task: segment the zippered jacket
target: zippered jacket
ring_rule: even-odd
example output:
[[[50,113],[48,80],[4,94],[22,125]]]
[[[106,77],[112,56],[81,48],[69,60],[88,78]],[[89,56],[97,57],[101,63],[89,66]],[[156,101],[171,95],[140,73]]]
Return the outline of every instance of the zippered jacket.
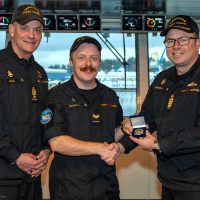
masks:
[[[196,62],[189,71],[185,74],[178,76],[177,77],[176,68],[172,67],[158,74],[151,86],[145,99],[142,108],[142,113],[145,117],[146,122],[149,126],[150,132],[157,130],[158,141],[162,152],[162,155],[158,157],[158,176],[163,186],[170,189],[188,191],[200,191],[200,58],[198,58]]]
[[[43,68],[35,61],[33,55],[29,61],[23,59],[19,59],[13,51],[11,43],[6,46],[8,47],[0,51],[0,185],[13,185],[19,184],[24,180],[31,179],[30,176],[18,168],[14,163],[21,153],[32,153],[37,155],[43,147],[42,141],[40,119],[41,108],[44,102],[44,98],[47,94],[48,86],[47,76]]]

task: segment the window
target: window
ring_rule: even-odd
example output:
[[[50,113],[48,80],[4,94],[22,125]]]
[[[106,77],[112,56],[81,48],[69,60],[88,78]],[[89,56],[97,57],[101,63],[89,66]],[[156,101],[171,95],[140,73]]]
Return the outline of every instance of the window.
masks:
[[[126,51],[124,51],[123,46],[123,34],[119,33],[113,34],[115,33],[104,34],[103,39],[101,34],[91,33],[44,33],[43,38],[39,47],[34,54],[37,61],[44,67],[47,72],[49,80],[49,87],[53,87],[59,83],[68,80],[71,76],[71,69],[69,65],[69,50],[73,42],[77,37],[85,35],[91,36],[96,38],[102,45],[101,68],[97,76],[100,82],[114,89],[119,97],[120,102],[122,106],[125,116],[129,116],[136,112],[136,77],[135,54],[135,34],[128,34],[124,36],[125,40]],[[105,45],[102,41],[106,39],[108,40]],[[125,53],[127,64],[123,59]],[[106,44],[109,45],[110,42],[112,46],[107,47]],[[118,53],[116,53],[114,49],[116,49]]]
[[[156,34],[148,33],[148,39],[149,45],[148,43],[149,49],[149,78],[150,84],[151,84],[157,74],[163,70],[168,68],[168,67],[172,66],[171,62],[169,60],[166,55],[166,51],[165,46],[163,43],[164,37],[162,37],[158,34],[160,33]]]
[[[0,49],[6,48],[5,47],[6,35],[6,31],[0,31]]]

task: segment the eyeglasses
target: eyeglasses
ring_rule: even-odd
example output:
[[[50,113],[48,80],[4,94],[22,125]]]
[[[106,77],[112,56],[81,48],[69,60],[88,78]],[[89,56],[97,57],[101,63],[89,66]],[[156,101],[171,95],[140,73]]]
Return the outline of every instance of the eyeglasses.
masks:
[[[179,45],[183,46],[188,45],[191,39],[199,39],[195,37],[181,37],[177,39],[168,39],[164,41],[163,41],[166,47],[169,48],[174,46],[176,41],[177,41]]]

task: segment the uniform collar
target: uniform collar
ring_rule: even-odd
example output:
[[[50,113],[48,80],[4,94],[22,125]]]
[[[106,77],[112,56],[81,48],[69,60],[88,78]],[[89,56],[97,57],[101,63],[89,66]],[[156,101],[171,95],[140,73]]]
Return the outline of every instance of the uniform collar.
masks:
[[[79,90],[80,90],[75,82],[73,78],[73,76],[72,74],[70,81],[73,87]],[[95,86],[101,88],[101,83],[96,79],[95,79],[97,86]]]
[[[176,81],[182,79],[186,77],[192,73],[199,67],[200,67],[200,56],[199,56],[195,63],[193,65],[190,69],[189,71],[182,75],[179,75],[178,77],[176,67],[174,66],[164,71],[165,75],[170,79],[174,81]]]
[[[179,77],[183,78],[181,77],[186,77],[187,76],[195,71],[196,71],[197,68],[200,67],[200,56],[199,56],[196,61],[193,65],[189,71]]]
[[[14,51],[12,47],[12,43],[9,41],[7,48],[7,51],[14,57],[16,61],[23,65],[29,65],[33,63],[34,62],[35,62],[34,56],[32,55],[29,60],[23,59],[24,58],[19,58]]]
[[[93,100],[97,99],[97,98],[101,99],[102,94],[103,95],[101,91],[102,91],[102,85],[96,78],[95,80],[97,84]],[[71,85],[77,92],[78,93],[82,96],[84,97],[84,92],[81,91],[78,87],[73,78],[73,75],[72,75],[70,80],[69,81]]]

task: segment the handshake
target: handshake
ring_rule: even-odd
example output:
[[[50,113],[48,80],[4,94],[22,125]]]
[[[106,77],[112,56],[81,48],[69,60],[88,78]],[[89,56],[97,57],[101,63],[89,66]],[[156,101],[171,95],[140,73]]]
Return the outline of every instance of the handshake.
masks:
[[[110,143],[112,144],[105,143],[101,143],[101,150],[99,154],[102,160],[103,160],[109,165],[114,165],[116,160],[120,155],[120,154],[124,152],[124,147],[119,143]]]
[[[100,154],[101,159],[105,161],[108,165],[114,165],[115,161],[120,155],[120,154],[124,152],[124,147],[119,143],[112,143],[110,144],[106,143],[101,144],[103,145],[102,150]],[[130,120],[125,120],[124,122],[126,123],[122,123],[122,125],[126,124],[129,128],[129,131],[131,128],[131,136],[135,138],[141,138],[146,136],[146,126],[145,121],[143,116],[135,115],[130,118]],[[124,128],[123,126],[122,128]]]

